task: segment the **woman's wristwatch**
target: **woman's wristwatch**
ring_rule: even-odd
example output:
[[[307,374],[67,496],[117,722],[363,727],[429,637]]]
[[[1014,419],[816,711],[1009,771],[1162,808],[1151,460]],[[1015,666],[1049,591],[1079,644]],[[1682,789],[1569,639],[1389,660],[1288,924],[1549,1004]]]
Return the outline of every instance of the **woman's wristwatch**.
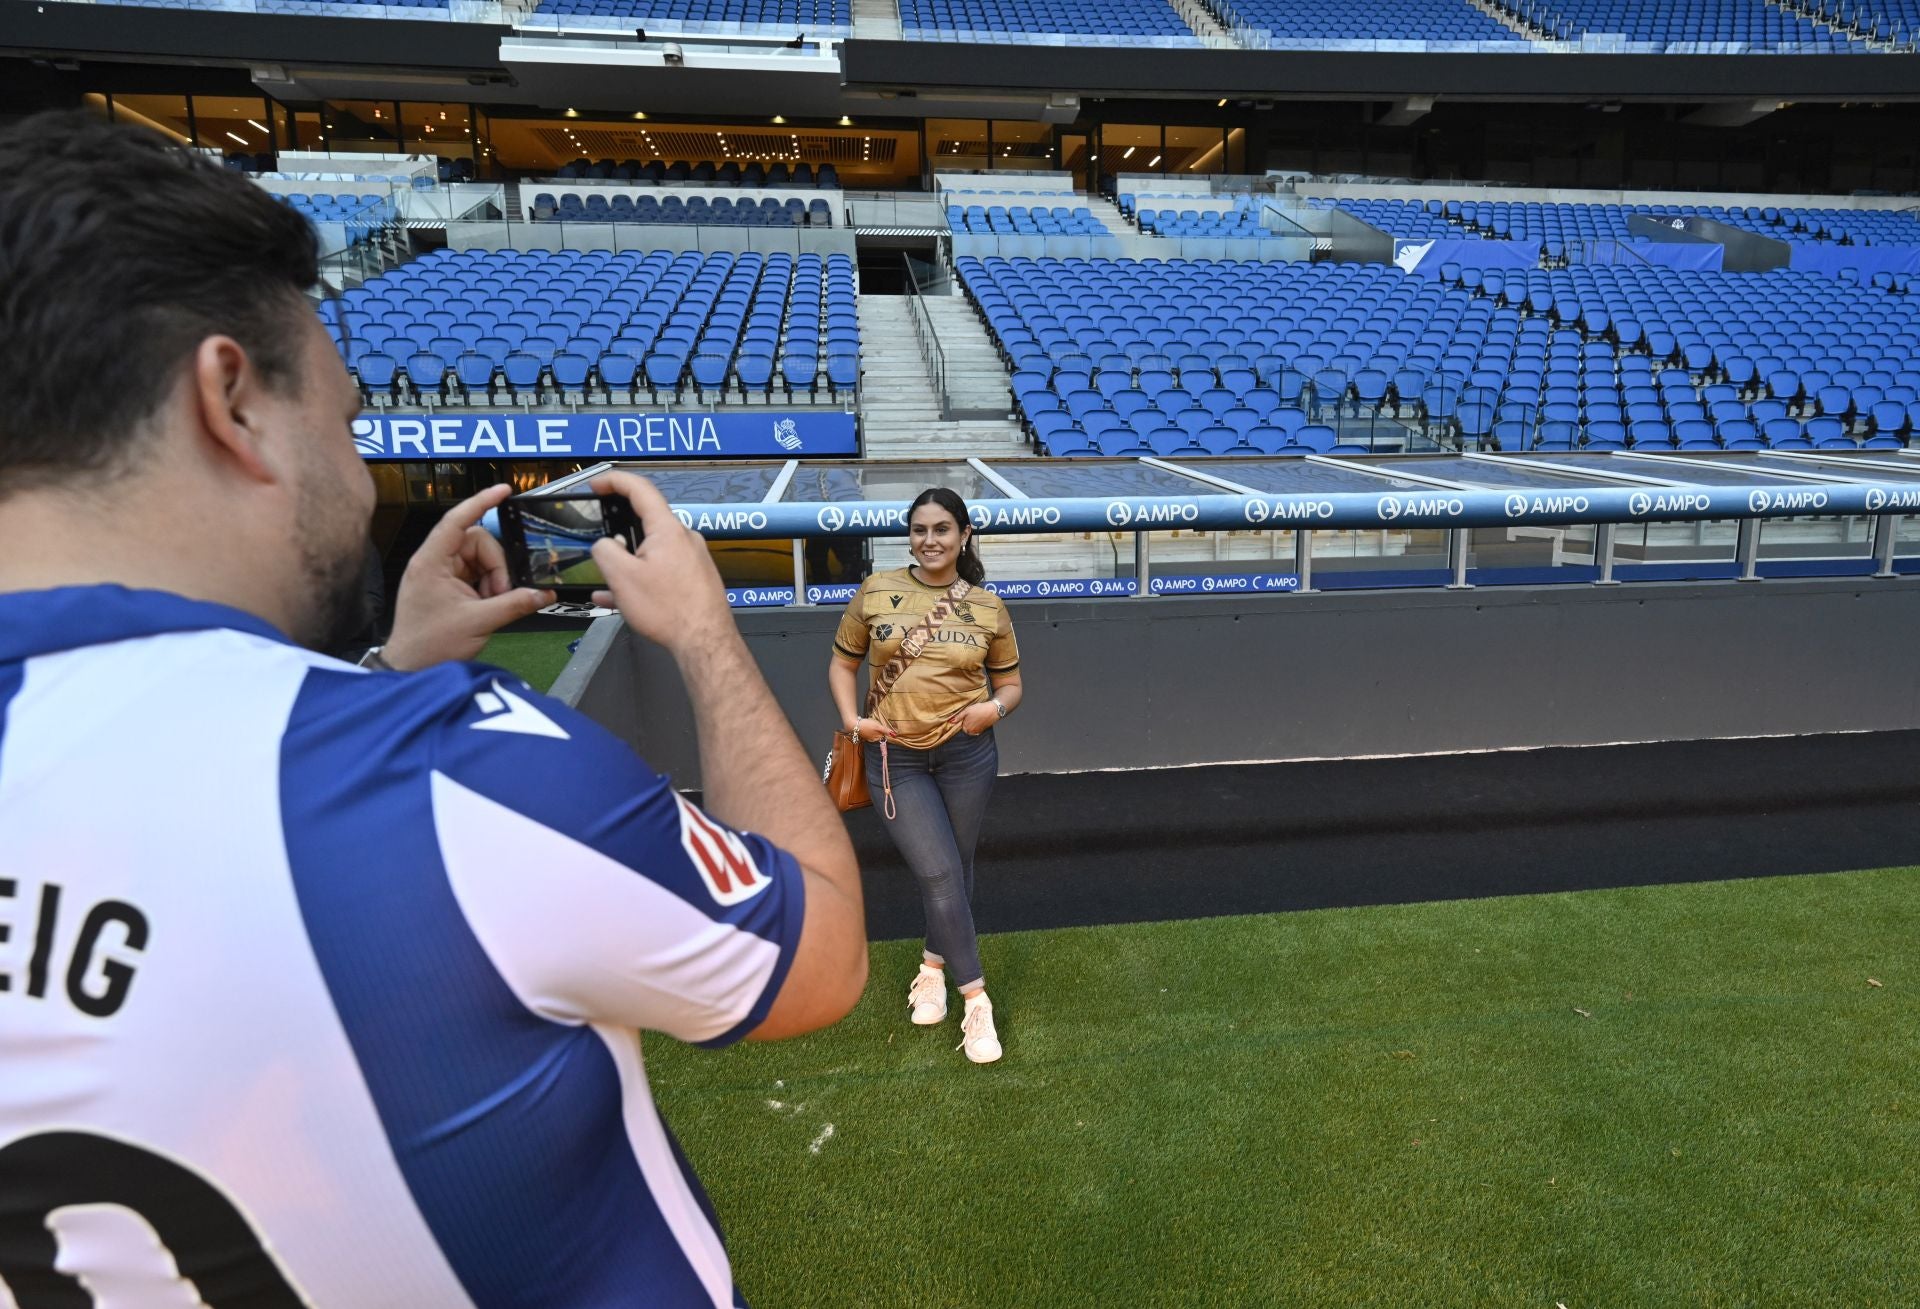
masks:
[[[993,705],[997,711],[998,719],[1003,720],[1007,715],[1008,711],[1006,706],[995,697],[986,702]]]

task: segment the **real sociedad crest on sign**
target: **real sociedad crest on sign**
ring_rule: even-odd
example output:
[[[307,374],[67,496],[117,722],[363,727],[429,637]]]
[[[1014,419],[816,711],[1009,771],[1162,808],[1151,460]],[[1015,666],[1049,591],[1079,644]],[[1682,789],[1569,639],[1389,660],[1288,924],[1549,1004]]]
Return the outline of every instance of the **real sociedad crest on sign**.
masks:
[[[774,425],[774,439],[784,450],[795,451],[800,449],[803,443],[797,432],[796,426],[792,418],[783,418]]]

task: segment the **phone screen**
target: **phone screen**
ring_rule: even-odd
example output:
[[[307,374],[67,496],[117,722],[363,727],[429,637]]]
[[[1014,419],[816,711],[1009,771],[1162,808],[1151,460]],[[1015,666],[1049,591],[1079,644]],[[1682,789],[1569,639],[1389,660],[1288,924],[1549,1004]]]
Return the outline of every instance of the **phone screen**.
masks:
[[[605,580],[590,551],[601,536],[612,535],[626,540],[630,547],[638,542],[623,501],[610,504],[595,494],[575,496],[521,496],[510,500],[502,507],[513,520],[515,529],[507,542],[514,556],[516,584],[554,590],[575,592],[605,586]]]

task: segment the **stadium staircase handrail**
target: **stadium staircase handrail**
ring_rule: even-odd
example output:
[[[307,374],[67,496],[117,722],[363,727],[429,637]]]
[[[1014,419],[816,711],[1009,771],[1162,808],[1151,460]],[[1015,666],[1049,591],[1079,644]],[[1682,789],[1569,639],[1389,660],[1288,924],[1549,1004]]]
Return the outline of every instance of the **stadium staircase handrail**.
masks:
[[[946,383],[946,360],[933,326],[931,315],[924,302],[917,273],[910,256],[903,252],[902,257],[906,283],[910,320],[939,405],[943,422],[950,419],[952,406]]]

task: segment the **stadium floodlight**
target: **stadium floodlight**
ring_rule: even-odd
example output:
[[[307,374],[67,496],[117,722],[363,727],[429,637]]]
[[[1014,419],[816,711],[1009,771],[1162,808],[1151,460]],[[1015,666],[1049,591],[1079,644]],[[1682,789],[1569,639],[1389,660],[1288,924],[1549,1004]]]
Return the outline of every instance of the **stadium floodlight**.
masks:
[[[680,44],[668,42],[663,44],[662,55],[665,64],[672,66],[684,66],[684,54]]]

